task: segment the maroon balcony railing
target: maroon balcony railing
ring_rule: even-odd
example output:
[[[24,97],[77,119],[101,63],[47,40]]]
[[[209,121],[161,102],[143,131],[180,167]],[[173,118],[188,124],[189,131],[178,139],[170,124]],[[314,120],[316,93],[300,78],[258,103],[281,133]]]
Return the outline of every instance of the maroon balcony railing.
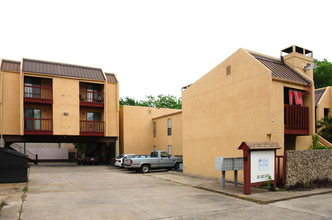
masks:
[[[29,118],[25,118],[24,121],[24,134],[29,135],[53,135],[53,120],[51,119],[41,119]]]
[[[95,121],[81,120],[80,123],[80,135],[97,136],[104,136],[104,121]]]
[[[309,108],[300,106],[284,104],[284,121],[285,125],[284,129],[284,133],[287,134],[308,135],[309,133]]]
[[[85,91],[81,90],[80,93],[80,102],[81,106],[99,107],[103,107],[104,105],[104,92],[99,92]]]
[[[53,99],[52,88],[50,87],[33,86],[29,85],[24,85],[24,100],[25,102],[38,103],[44,103],[51,104],[53,103]]]

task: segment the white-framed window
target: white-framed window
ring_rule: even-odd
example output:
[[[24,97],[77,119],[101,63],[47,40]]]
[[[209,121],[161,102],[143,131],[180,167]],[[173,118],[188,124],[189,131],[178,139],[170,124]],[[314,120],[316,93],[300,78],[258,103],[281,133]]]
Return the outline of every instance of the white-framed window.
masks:
[[[168,145],[168,154],[171,155],[172,155],[172,145]]]
[[[172,134],[172,120],[170,117],[168,120],[168,127],[167,132],[169,136]]]
[[[153,122],[153,137],[156,137],[156,122]]]

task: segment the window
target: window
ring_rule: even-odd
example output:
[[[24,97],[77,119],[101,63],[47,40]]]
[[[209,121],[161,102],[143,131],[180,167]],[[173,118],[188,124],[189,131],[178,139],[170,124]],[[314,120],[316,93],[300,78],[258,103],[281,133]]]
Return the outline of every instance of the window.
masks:
[[[92,84],[87,84],[87,102],[97,102],[101,101],[102,97],[97,93],[101,91],[101,87],[100,85]]]
[[[87,120],[90,121],[101,121],[101,116],[100,112],[88,112],[86,113],[87,115]]]
[[[170,119],[168,119],[168,130],[167,128],[168,135],[171,135],[172,133],[172,120]]]
[[[227,76],[231,75],[231,66],[227,66],[226,69],[226,74]]]
[[[41,90],[40,85],[41,87],[41,80],[39,78],[31,77],[24,77],[24,96],[30,98],[40,98]]]
[[[153,122],[153,137],[156,137],[156,122]]]
[[[172,146],[170,145],[168,145],[168,154],[171,155],[172,155]]]
[[[156,157],[158,157],[158,152],[154,151],[155,152],[151,152],[151,158]]]
[[[153,146],[153,151],[156,151],[157,147],[156,149],[156,146]]]
[[[32,130],[40,130],[41,126],[41,110],[39,109],[24,109],[25,127],[25,129]]]
[[[169,154],[166,152],[161,152],[161,157],[169,157]]]
[[[328,108],[324,108],[324,117],[328,117],[329,115],[330,109]]]

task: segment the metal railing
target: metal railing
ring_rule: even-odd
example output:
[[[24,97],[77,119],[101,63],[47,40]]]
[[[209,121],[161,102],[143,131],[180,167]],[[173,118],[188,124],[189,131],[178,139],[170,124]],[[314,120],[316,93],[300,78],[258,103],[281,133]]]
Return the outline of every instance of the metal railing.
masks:
[[[24,134],[43,135],[52,135],[53,133],[53,120],[51,119],[41,119],[29,118],[25,118],[24,121]]]
[[[80,123],[80,134],[82,135],[86,135],[103,136],[104,134],[104,121],[95,121],[81,120]]]
[[[284,107],[284,130],[285,134],[300,134],[305,135],[309,134],[309,108],[295,105],[291,105],[285,104]]]
[[[38,164],[38,154],[35,154],[27,150],[23,147],[20,146],[16,144],[12,144],[10,147],[10,148],[27,156],[28,156],[28,159],[32,162],[36,164]]]
[[[81,90],[80,93],[80,104],[86,106],[93,106],[100,107],[104,106],[104,92],[99,92],[87,91]]]
[[[53,101],[53,95],[52,88],[50,87],[33,86],[29,85],[24,85],[24,101],[26,102],[45,103],[52,103]]]

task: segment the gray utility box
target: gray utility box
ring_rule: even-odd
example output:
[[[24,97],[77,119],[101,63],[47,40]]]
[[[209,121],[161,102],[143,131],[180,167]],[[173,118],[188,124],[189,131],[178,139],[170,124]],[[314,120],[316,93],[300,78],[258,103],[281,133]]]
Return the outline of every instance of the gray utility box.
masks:
[[[243,170],[243,157],[215,157],[215,170],[222,171],[228,171],[239,170]]]

